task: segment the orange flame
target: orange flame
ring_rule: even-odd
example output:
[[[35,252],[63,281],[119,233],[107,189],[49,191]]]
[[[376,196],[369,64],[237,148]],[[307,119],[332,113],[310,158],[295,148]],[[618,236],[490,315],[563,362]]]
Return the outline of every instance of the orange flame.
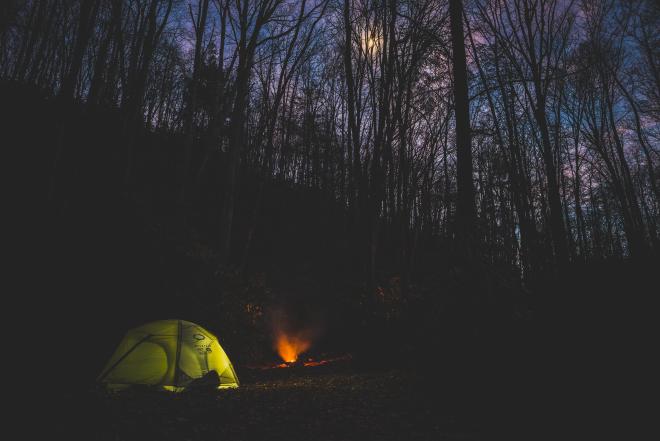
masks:
[[[290,363],[296,362],[300,354],[308,350],[311,345],[311,341],[299,335],[287,335],[283,332],[279,332],[276,338],[276,349],[279,355],[285,362]]]

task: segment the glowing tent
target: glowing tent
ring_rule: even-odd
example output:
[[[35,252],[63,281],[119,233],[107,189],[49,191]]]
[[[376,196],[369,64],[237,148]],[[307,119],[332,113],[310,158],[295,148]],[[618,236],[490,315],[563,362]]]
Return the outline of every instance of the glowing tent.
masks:
[[[238,387],[239,382],[231,362],[218,341],[217,337],[197,324],[181,320],[164,320],[149,323],[128,331],[98,378],[100,382],[105,383],[109,389],[120,389],[138,384],[161,387],[167,390],[178,392],[183,390],[194,380],[204,376],[214,370],[219,378],[219,388],[227,388]]]

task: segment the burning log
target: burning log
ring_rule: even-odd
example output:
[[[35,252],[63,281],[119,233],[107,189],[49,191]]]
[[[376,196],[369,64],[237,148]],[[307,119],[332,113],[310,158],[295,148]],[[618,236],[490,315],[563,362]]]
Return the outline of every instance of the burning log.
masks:
[[[296,360],[292,362],[285,362],[286,367],[301,367],[305,366],[305,362],[303,360],[299,359]]]
[[[306,360],[299,359],[293,362],[285,362],[273,365],[261,366],[253,366],[249,368],[254,369],[265,370],[283,368],[302,368],[322,366],[335,363],[351,361],[352,357],[350,354],[345,354],[337,357],[316,359],[309,358]]]

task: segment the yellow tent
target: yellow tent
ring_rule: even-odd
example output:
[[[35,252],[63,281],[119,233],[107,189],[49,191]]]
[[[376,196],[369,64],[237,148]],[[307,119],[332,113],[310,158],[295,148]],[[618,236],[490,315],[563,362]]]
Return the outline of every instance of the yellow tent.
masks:
[[[128,331],[98,378],[111,389],[120,389],[136,384],[156,386],[175,392],[182,391],[192,381],[205,375],[211,371],[216,371],[220,380],[219,388],[227,388],[238,387],[239,382],[230,360],[214,335],[197,324],[181,320],[163,320],[149,323]]]

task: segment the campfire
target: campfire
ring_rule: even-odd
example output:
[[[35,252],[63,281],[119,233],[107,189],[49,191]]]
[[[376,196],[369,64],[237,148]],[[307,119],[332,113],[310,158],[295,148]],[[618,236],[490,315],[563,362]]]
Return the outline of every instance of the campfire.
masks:
[[[321,366],[340,361],[350,360],[351,356],[347,354],[339,356],[329,356],[325,353],[321,354],[315,353],[314,357],[307,353],[311,349],[315,339],[319,334],[319,326],[293,326],[287,315],[282,309],[272,311],[273,339],[273,348],[283,362],[274,364],[262,366],[254,366],[251,368],[260,369],[266,369]]]
[[[277,364],[273,366],[265,366],[261,369],[300,367],[307,367],[320,366],[339,361],[346,361],[351,359],[350,354],[334,357],[316,359],[309,357],[303,360],[301,357],[311,346],[312,342],[311,338],[303,333],[295,335],[288,335],[281,331],[276,335],[275,348],[283,363]]]

